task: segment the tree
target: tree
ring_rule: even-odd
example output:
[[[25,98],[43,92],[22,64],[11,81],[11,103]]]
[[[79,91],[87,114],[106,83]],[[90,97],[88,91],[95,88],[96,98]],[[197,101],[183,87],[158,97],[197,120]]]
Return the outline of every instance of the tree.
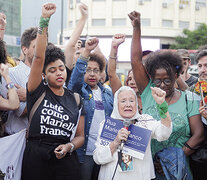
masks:
[[[201,46],[207,44],[207,25],[205,24],[201,24],[196,30],[192,31],[188,30],[189,29],[184,29],[183,31],[183,35],[178,36],[175,38],[176,44],[173,44],[169,47],[172,49],[197,49]]]

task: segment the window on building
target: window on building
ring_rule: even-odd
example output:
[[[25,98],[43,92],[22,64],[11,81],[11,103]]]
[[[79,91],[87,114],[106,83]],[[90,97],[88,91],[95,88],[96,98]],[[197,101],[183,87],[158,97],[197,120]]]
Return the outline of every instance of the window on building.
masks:
[[[161,44],[161,49],[169,49],[170,48],[170,44]]]
[[[184,29],[190,28],[189,27],[189,22],[185,21],[179,21],[179,28]]]
[[[150,26],[151,24],[151,20],[147,18],[142,18],[141,21],[141,25],[144,26]]]
[[[92,26],[105,26],[105,19],[92,19]]]
[[[203,7],[207,6],[206,5],[206,0],[196,0],[196,6]]]
[[[126,19],[124,18],[117,18],[115,19],[116,18],[112,19],[112,26],[125,26],[126,24]]]
[[[162,27],[173,27],[173,21],[171,20],[162,20]]]
[[[73,9],[73,0],[69,0],[69,8],[72,9]]]
[[[201,24],[202,23],[195,23],[195,29],[197,29]]]
[[[190,2],[190,0],[180,0],[179,4],[180,2],[180,4],[184,4],[188,5]]]

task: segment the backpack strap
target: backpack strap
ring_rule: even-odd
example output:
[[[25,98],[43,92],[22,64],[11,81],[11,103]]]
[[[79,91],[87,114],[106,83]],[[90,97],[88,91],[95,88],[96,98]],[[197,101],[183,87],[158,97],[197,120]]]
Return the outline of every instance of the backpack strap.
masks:
[[[80,104],[80,95],[78,93],[74,93],[74,95],[78,108]]]
[[[29,120],[28,127],[26,133],[26,137],[28,140],[29,130],[33,116],[35,112],[44,98],[46,94],[46,91],[43,92],[43,93],[38,99],[33,106],[30,112],[29,116]]]
[[[189,116],[188,107],[188,103],[187,94],[185,92],[185,99],[186,105],[187,117],[189,121]]]

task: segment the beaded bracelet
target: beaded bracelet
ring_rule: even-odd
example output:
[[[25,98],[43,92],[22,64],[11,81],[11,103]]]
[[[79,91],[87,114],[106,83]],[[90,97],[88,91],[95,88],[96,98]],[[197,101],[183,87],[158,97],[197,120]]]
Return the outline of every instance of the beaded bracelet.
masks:
[[[166,101],[165,101],[161,104],[157,104],[157,108],[159,112],[161,118],[165,119],[167,117],[165,113],[168,112],[168,105]]]
[[[43,28],[42,27],[38,27],[38,34],[42,34],[43,32]]]
[[[86,58],[87,57],[83,57],[81,54],[79,57],[79,59],[86,61],[87,62],[88,62],[90,58],[90,56]]]
[[[109,58],[113,59],[117,59],[118,57],[117,56],[115,57],[109,56]]]

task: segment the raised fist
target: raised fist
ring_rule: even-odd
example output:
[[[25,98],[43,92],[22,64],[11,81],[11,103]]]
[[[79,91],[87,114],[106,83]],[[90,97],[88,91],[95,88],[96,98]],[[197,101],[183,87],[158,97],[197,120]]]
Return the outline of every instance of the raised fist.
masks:
[[[112,39],[112,46],[116,46],[117,47],[125,41],[125,35],[123,34],[115,34]]]
[[[86,4],[82,3],[81,3],[79,7],[82,17],[88,18],[86,17],[88,17],[88,6]]]
[[[157,104],[162,104],[165,100],[166,92],[161,89],[157,87],[151,87],[152,93],[152,95]]]
[[[135,11],[134,11],[129,14],[128,15],[131,21],[132,26],[135,27],[140,28],[140,13]]]
[[[94,37],[95,38],[90,38],[86,40],[85,45],[85,50],[86,48],[89,52],[90,51],[94,50],[96,46],[97,46],[99,42],[98,38]]]
[[[54,14],[56,10],[56,5],[52,3],[47,3],[43,5],[42,8],[42,17],[45,18],[50,18],[52,14]]]

